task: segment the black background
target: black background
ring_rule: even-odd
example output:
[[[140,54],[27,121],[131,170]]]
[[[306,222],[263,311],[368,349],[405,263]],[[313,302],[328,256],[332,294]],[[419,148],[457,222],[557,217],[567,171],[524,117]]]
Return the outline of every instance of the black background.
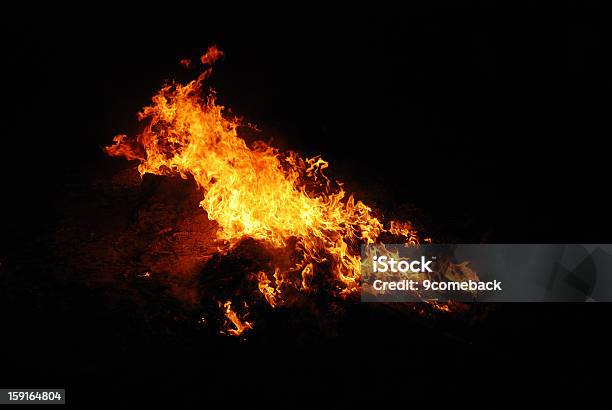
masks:
[[[376,4],[331,7],[233,5],[224,8],[173,4],[134,9],[107,4],[80,8],[35,8],[7,14],[2,34],[5,73],[2,94],[4,108],[2,161],[5,252],[17,252],[19,240],[30,237],[52,221],[56,210],[50,204],[67,189],[64,182],[75,175],[84,179],[117,165],[101,151],[115,134],[136,132],[136,114],[166,79],[190,79],[195,73],[179,67],[181,58],[196,59],[212,43],[225,52],[211,80],[221,103],[261,128],[280,147],[329,159],[333,174],[366,200],[383,209],[408,204],[421,210],[424,227],[437,238],[467,242],[530,243],[604,243],[610,241],[609,159],[610,45],[605,12],[594,2],[575,4],[571,1],[553,8],[537,3],[509,8],[487,2],[433,3],[425,7],[404,7]],[[81,300],[74,309],[91,313],[98,323],[84,326],[92,350],[83,349],[82,356],[65,358],[71,365],[38,375],[31,380],[78,384],[83,397],[94,392],[75,381],[74,369],[91,366],[84,374],[95,382],[106,382],[129,401],[126,385],[141,391],[187,391],[185,402],[206,401],[200,381],[231,399],[273,397],[279,388],[289,400],[331,392],[349,405],[361,399],[360,384],[370,371],[378,373],[376,392],[386,391],[388,374],[394,389],[406,388],[398,375],[413,376],[410,359],[361,371],[358,362],[364,340],[376,347],[396,338],[394,332],[377,328],[365,319],[353,327],[366,329],[343,339],[283,348],[274,343],[200,348],[194,339],[154,340],[141,352],[136,346],[148,335],[120,328],[115,317],[102,319],[94,313],[103,308],[94,301]],[[507,356],[471,358],[474,348],[438,346],[443,352],[433,367],[421,356],[419,365],[443,392],[467,389],[474,385],[495,386],[498,378],[508,382],[517,371],[543,392],[562,386],[581,395],[598,391],[597,376],[586,376],[600,359],[605,315],[604,306],[564,305],[541,306],[523,305],[510,308],[482,333],[495,335],[491,355],[502,345]],[[25,348],[44,343],[43,331],[32,331],[13,340],[29,340],[17,354],[29,354]],[[85,313],[74,314],[53,346],[63,346]],[[24,371],[2,369],[3,383],[14,375],[26,387],[34,365]],[[277,348],[281,364],[274,370],[259,363],[258,351],[272,356]],[[220,371],[220,358],[207,349],[220,349],[234,367],[246,360],[248,366]],[[100,341],[98,335],[123,332],[129,348],[113,350],[116,335]],[[158,351],[159,364],[151,365],[148,357]],[[478,369],[486,364],[484,373],[496,371],[490,379]],[[231,388],[211,375],[223,376]],[[399,333],[410,339],[410,328]]]

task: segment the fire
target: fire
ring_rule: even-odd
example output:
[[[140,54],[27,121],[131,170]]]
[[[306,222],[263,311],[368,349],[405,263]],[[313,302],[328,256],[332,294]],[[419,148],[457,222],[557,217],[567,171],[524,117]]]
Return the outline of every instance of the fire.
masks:
[[[259,290],[271,307],[284,303],[284,289],[291,287],[300,291],[310,291],[313,282],[322,275],[333,284],[331,292],[336,296],[345,297],[359,290],[360,270],[359,244],[373,243],[385,232],[398,237],[409,244],[421,241],[410,223],[390,222],[387,226],[375,215],[370,207],[346,193],[341,184],[329,179],[324,173],[329,164],[320,157],[304,158],[293,152],[284,153],[263,142],[257,142],[249,146],[238,134],[240,120],[227,115],[223,107],[217,103],[214,92],[203,95],[203,84],[212,71],[209,66],[197,79],[185,84],[173,83],[165,86],[153,97],[151,105],[144,108],[137,117],[145,126],[137,136],[130,138],[124,135],[115,136],[113,145],[106,149],[108,154],[139,161],[139,172],[163,175],[178,174],[185,178],[192,177],[203,193],[200,205],[211,220],[219,225],[217,236],[223,252],[229,250],[245,238],[252,238],[273,249],[293,248],[296,256],[288,263],[279,263],[267,272],[255,272]],[[251,327],[248,322],[242,323],[231,309],[231,304],[227,301],[224,307],[226,316],[233,324],[238,334]],[[213,45],[201,58],[202,64],[209,65],[222,56],[222,52]]]
[[[230,325],[227,326],[227,330],[231,335],[235,336],[239,336],[248,329],[252,329],[253,325],[249,322],[245,320],[244,321],[239,318],[237,313],[232,310],[231,305],[231,301],[226,301],[223,305],[225,315],[228,320]]]
[[[201,59],[202,64],[209,65],[213,64],[216,61],[224,55],[222,51],[219,50],[216,46],[217,45],[212,45],[214,46],[209,47],[207,51],[204,55],[202,55],[200,61]]]
[[[275,307],[278,305],[277,296],[278,289],[270,285],[271,281],[270,281],[264,271],[260,271],[257,275],[258,287],[259,291],[263,294],[266,300],[271,307]]]

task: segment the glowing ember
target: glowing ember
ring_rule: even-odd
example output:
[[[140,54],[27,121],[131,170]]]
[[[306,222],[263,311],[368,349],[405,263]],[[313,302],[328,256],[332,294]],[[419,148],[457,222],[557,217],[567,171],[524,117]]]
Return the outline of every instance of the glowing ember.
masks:
[[[202,98],[202,84],[211,72],[210,66],[196,79],[184,85],[174,83],[163,87],[153,98],[153,103],[139,112],[139,120],[144,123],[144,130],[133,139],[121,134],[114,138],[114,144],[106,149],[108,154],[140,161],[140,174],[151,173],[160,175],[179,174],[184,178],[192,177],[205,194],[200,205],[219,226],[217,234],[223,252],[231,249],[244,238],[252,238],[273,249],[292,247],[295,255],[290,262],[271,267],[269,273],[259,272],[255,274],[260,292],[272,307],[284,303],[284,289],[309,290],[314,280],[321,275],[325,276],[324,280],[333,284],[331,293],[342,298],[359,290],[360,268],[359,244],[374,243],[384,231],[408,243],[419,243],[419,238],[410,223],[390,222],[387,226],[373,214],[371,208],[346,193],[338,183],[329,180],[323,173],[329,164],[319,157],[303,159],[294,152],[283,153],[263,142],[257,142],[249,146],[238,134],[239,120],[225,116],[223,107],[217,104],[213,92]],[[230,302],[224,304],[225,314],[235,328],[234,333],[239,334],[252,326],[248,322],[242,323],[231,309]],[[203,64],[209,65],[224,54],[213,46],[200,58]]]

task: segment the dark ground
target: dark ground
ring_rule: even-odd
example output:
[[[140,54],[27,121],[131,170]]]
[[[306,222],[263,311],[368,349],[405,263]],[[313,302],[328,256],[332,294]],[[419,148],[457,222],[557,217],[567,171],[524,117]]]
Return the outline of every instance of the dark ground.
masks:
[[[294,311],[270,313],[246,340],[220,336],[198,323],[198,312],[184,303],[190,300],[191,277],[146,279],[138,276],[143,267],[194,269],[207,245],[209,228],[194,204],[188,185],[173,190],[167,180],[147,194],[151,181],[140,185],[125,161],[106,157],[101,149],[115,134],[136,132],[136,113],[167,78],[187,79],[193,74],[179,67],[179,59],[197,56],[213,42],[227,53],[211,79],[221,102],[275,138],[275,145],[310,155],[322,154],[349,189],[387,213],[410,214],[436,241],[518,243],[610,243],[608,163],[610,40],[604,11],[595,4],[507,9],[462,2],[460,6],[398,9],[305,10],[232,6],[228,10],[179,8],[152,12],[131,12],[106,4],[76,17],[61,9],[13,12],[2,30],[5,63],[3,141],[3,241],[0,259],[1,387],[66,387],[70,404],[153,403],[196,405],[269,403],[276,406],[351,407],[365,403],[408,402],[421,398],[434,405],[444,400],[494,397],[492,404],[516,399],[525,403],[530,393],[547,403],[572,398],[586,402],[607,392],[609,304],[497,304],[481,319],[481,308],[467,315],[430,317],[349,303],[339,305],[340,314],[321,322],[326,313],[306,314]],[[180,253],[160,258],[174,240],[181,242]],[[168,221],[173,227],[171,233],[158,235]]]

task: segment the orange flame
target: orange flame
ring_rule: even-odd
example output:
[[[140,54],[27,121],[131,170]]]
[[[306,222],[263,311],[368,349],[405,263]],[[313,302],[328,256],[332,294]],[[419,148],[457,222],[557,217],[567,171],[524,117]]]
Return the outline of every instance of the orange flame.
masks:
[[[209,65],[211,65],[220,58],[224,55],[224,53],[218,49],[216,45],[212,45],[214,46],[209,47],[207,51],[204,55],[202,55],[200,61],[201,59],[202,64]]]
[[[254,327],[250,322],[241,320],[238,316],[238,314],[232,310],[231,305],[231,301],[226,301],[223,306],[225,315],[228,320],[233,327],[228,326],[227,330],[231,335],[235,336],[239,336],[245,331]]]
[[[359,290],[360,268],[359,244],[374,243],[384,231],[395,235],[410,243],[420,242],[415,229],[408,223],[391,222],[388,228],[374,215],[371,208],[347,194],[339,183],[330,181],[323,172],[330,165],[319,157],[305,159],[293,152],[283,153],[263,142],[257,142],[249,146],[238,134],[239,120],[224,115],[224,107],[217,103],[213,92],[202,98],[202,84],[210,73],[208,68],[199,78],[184,85],[174,83],[163,87],[153,98],[153,103],[139,112],[139,120],[145,123],[143,131],[133,139],[120,134],[114,138],[114,144],[106,149],[108,154],[138,160],[140,174],[180,174],[183,178],[192,177],[205,194],[200,205],[219,226],[217,237],[229,250],[245,237],[253,238],[272,248],[283,248],[292,243],[299,255],[290,268],[274,266],[275,287],[270,286],[270,281],[264,272],[256,274],[260,291],[271,306],[276,306],[282,298],[282,286],[292,286],[299,290],[308,290],[317,275],[331,274],[335,294],[344,297]],[[213,45],[201,58],[202,63],[211,64],[224,54]],[[241,334],[239,322],[226,303],[226,315]]]
[[[258,286],[259,291],[264,295],[264,297],[271,307],[276,307],[278,303],[277,296],[278,290],[270,285],[271,281],[267,276],[265,272],[261,271],[257,274]]]

